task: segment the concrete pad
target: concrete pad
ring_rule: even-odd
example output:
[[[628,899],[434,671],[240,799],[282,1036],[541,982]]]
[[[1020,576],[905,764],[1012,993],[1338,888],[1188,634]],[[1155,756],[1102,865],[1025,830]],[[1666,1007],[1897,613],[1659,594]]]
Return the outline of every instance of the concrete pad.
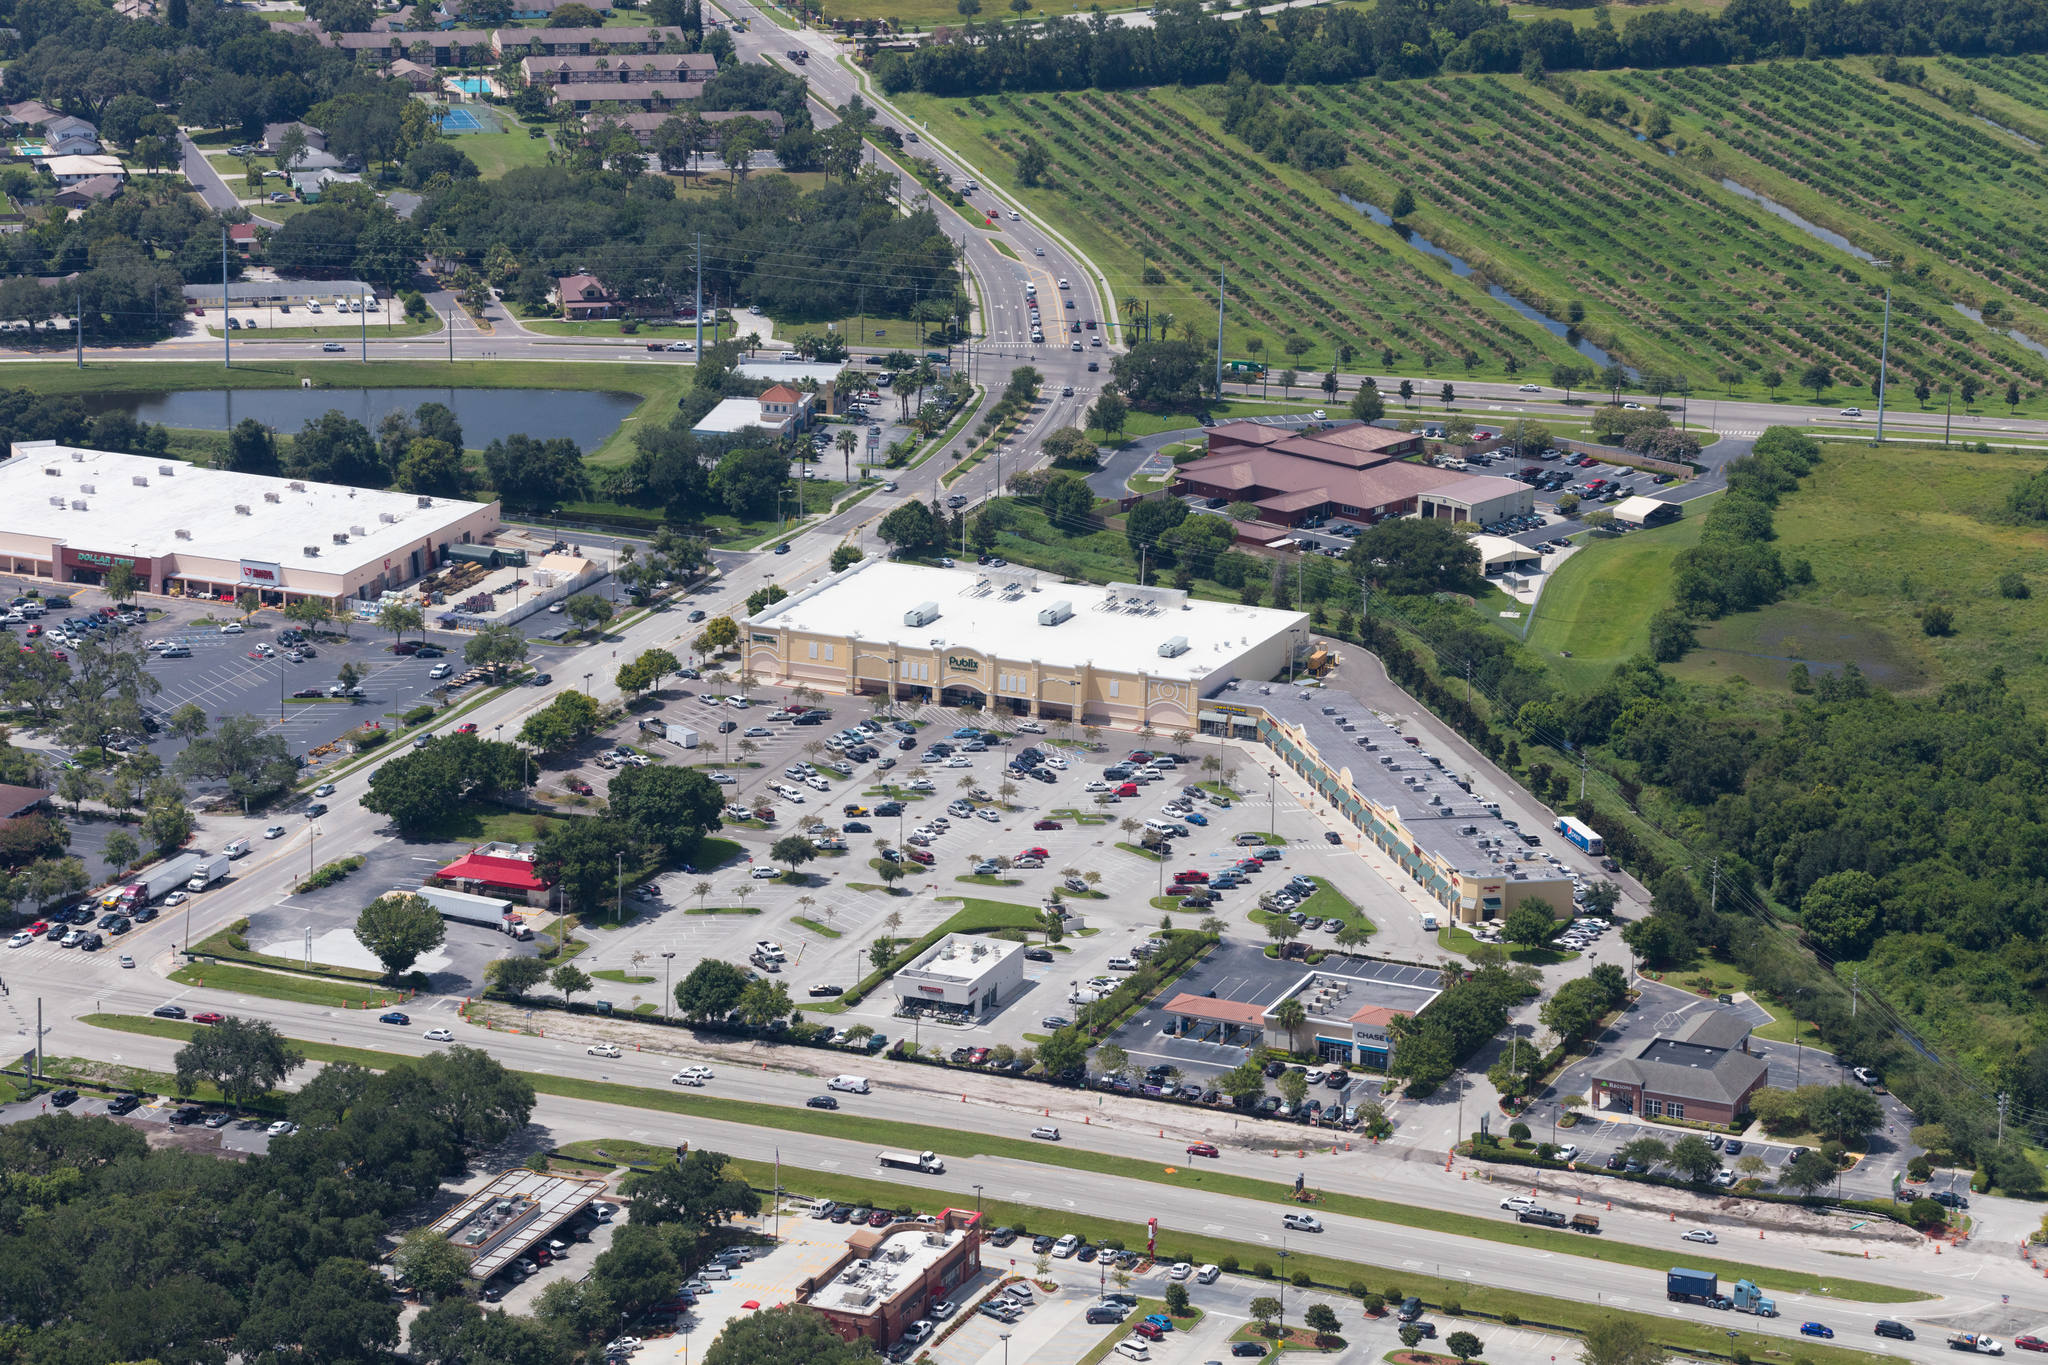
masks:
[[[311,956],[316,963],[382,972],[383,964],[356,939],[351,929],[337,928],[314,935]],[[304,935],[253,945],[257,952],[291,961],[304,961],[307,953]],[[431,973],[448,965],[450,958],[446,952],[438,948],[423,956],[415,965],[415,970]]]

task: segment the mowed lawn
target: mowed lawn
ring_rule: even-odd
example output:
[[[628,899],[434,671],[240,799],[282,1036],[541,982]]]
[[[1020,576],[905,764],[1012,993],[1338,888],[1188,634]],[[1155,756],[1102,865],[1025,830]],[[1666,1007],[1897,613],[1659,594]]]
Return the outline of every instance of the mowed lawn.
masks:
[[[1780,555],[1810,560],[1816,583],[1785,602],[1713,625],[1701,633],[1703,647],[1676,670],[1687,679],[1729,681],[1735,671],[1759,686],[1781,687],[1793,659],[1803,660],[1814,673],[1852,661],[1888,689],[1914,690],[2004,667],[2010,685],[2035,710],[2048,714],[2048,525],[2007,525],[1989,520],[2015,484],[2044,468],[2041,453],[1978,452],[1934,446],[1835,444],[1798,491],[1783,500],[1775,518]],[[1939,603],[1954,613],[1953,634],[1939,638],[1926,636],[1919,619],[1925,606]],[[2015,601],[1999,595],[1999,577],[2009,572],[2020,574],[2032,595]]]
[[[1584,691],[1600,684],[1616,664],[1648,649],[1648,619],[1670,602],[1673,559],[1679,551],[1698,542],[1706,511],[1716,499],[1709,497],[1684,504],[1684,516],[1676,523],[1617,536],[1590,535],[1545,586],[1529,630],[1528,644],[1569,690]]]

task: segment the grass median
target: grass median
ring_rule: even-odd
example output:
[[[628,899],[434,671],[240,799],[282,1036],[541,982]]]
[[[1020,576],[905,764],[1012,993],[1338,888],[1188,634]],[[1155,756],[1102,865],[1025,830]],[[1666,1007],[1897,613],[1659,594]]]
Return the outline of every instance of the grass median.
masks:
[[[374,1009],[402,1003],[410,997],[404,992],[378,988],[370,983],[353,984],[299,975],[292,975],[214,962],[190,964],[171,974],[170,979],[178,984],[303,1003],[349,1009]]]
[[[885,1148],[934,1151],[957,1159],[986,1156],[1095,1172],[1292,1207],[1292,1185],[1198,1166],[1166,1167],[1156,1161],[899,1121],[538,1073],[520,1073],[541,1093],[659,1111],[689,1117],[859,1141]],[[1649,1269],[1669,1269],[1672,1257],[1669,1251],[1474,1215],[1423,1208],[1356,1195],[1325,1192],[1318,1211]],[[1930,1297],[1915,1290],[1689,1255],[1688,1263],[1731,1280],[1749,1277],[1784,1291],[1824,1292],[1838,1299],[1883,1303],[1910,1302]],[[294,1043],[316,1060],[351,1060],[367,1066],[388,1065],[397,1055],[342,1048],[334,1058],[316,1053],[318,1045]],[[117,1016],[91,1016],[90,1022],[134,1032],[152,1031],[129,1027],[173,1022]]]

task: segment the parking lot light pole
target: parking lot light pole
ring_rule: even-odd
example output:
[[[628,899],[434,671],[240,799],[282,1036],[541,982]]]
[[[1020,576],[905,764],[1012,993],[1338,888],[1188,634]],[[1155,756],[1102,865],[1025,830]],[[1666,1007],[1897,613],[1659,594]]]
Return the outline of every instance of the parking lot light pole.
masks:
[[[676,954],[671,950],[660,953],[664,961],[664,992],[663,1015],[665,1020],[671,1018],[672,995],[670,989],[670,973],[672,961]]]
[[[1288,1281],[1286,1266],[1289,1253],[1284,1239],[1279,1253],[1280,1267],[1276,1300],[1281,1306],[1281,1313],[1275,1324],[1279,1329],[1279,1340],[1284,1342],[1286,1338],[1284,1323],[1284,1296]]]
[[[976,1197],[976,1208],[977,1216],[981,1211],[981,1203],[982,1193],[984,1186],[976,1183],[973,1187]]]

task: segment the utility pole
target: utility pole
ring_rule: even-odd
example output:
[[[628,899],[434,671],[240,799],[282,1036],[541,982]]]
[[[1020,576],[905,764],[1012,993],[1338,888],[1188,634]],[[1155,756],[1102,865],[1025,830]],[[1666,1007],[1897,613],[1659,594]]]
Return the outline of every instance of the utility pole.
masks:
[[[82,342],[82,291],[74,289],[74,332],[76,363],[77,368],[83,369]]]
[[[1950,431],[1952,420],[1952,385],[1944,384],[1943,389],[1945,401],[1944,440],[1944,448],[1948,447],[1950,443]]]
[[[1583,803],[1586,798],[1586,793],[1588,761],[1585,752],[1581,749],[1581,780],[1580,799]]]
[[[1999,1122],[1998,1135],[1998,1141],[2002,1143],[2004,1129],[2009,1101],[2009,1094],[2005,1092],[2000,1092],[1997,1097],[1997,1105]]]
[[[1860,967],[1852,967],[1852,1021],[1857,1017]]]
[[[358,309],[361,326],[361,361],[367,364],[367,298],[359,287],[358,304]]]
[[[694,301],[695,339],[697,363],[701,364],[703,352],[703,305],[701,231],[695,235],[694,260]],[[864,311],[864,292],[862,302]]]
[[[229,316],[229,274],[228,251],[229,247],[227,229],[224,223],[222,230],[221,242],[222,246],[222,327],[224,368],[231,368],[231,346],[227,324]]]
[[[1889,315],[1891,304],[1891,285],[1888,279],[1886,286],[1883,325],[1881,337],[1880,370],[1878,381],[1878,403],[1876,443],[1881,446],[1884,438],[1885,405],[1887,381]],[[1888,268],[1890,262],[1877,263]]]
[[[1718,892],[1718,854],[1710,863],[1710,910],[1717,910]]]
[[[1219,267],[1218,308],[1216,354],[1216,391],[1219,401],[1222,395],[1223,357],[1223,339],[1225,304],[1226,272]]]

